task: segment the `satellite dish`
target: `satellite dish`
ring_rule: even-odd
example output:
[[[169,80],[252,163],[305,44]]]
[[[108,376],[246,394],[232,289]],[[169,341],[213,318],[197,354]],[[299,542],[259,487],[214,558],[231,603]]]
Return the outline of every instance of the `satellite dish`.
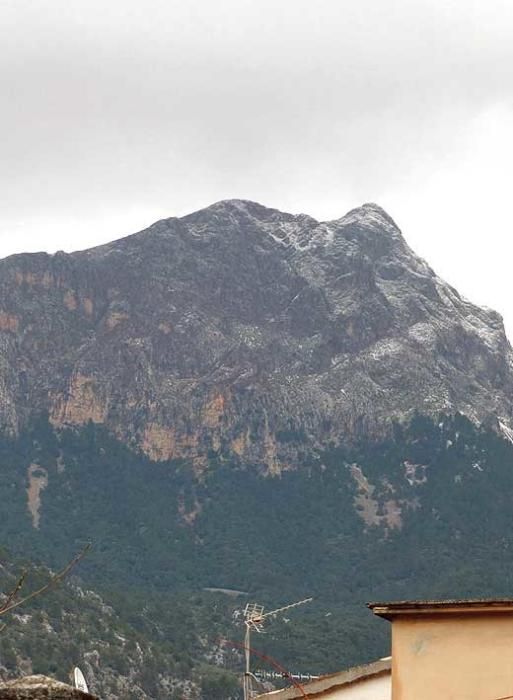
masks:
[[[74,681],[75,688],[83,692],[88,693],[89,691],[83,674],[81,670],[76,666],[73,673]]]

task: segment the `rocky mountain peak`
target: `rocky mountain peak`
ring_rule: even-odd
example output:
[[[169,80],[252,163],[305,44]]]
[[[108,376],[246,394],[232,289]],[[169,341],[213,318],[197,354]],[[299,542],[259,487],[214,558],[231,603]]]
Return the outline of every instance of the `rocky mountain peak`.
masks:
[[[363,205],[350,211],[337,221],[342,225],[356,225],[365,228],[378,231],[382,234],[386,232],[396,234],[400,234],[400,230],[395,222],[389,214],[381,207],[374,203],[364,203]]]
[[[209,452],[226,452],[275,471],[293,463],[298,436],[311,447],[365,433],[379,434],[388,429],[392,419],[406,419],[416,411],[430,415],[460,411],[478,423],[492,415],[507,429],[513,426],[513,358],[499,316],[467,302],[411,251],[391,217],[376,204],[365,204],[337,220],[321,223],[306,215],[287,214],[246,200],[226,200],[181,218],[166,219],[137,234],[89,251],[60,256],[22,255],[0,261],[0,343],[3,359],[0,368],[0,424],[15,433],[34,412],[47,410],[56,426],[91,421],[107,425],[114,433],[157,459],[185,457],[201,465]]]
[[[296,215],[284,212],[274,208],[270,208],[253,201],[240,199],[229,199],[220,201],[183,217],[182,221],[188,222],[205,221],[210,221],[219,217],[222,219],[230,218],[235,221],[243,222],[251,219],[257,221],[264,222],[288,222],[307,219],[313,224],[319,223],[313,218],[303,214]]]

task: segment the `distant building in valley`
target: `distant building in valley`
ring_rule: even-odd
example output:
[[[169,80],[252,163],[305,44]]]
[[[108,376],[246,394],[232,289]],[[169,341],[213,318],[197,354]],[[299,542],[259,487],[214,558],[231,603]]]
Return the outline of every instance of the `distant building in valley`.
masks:
[[[373,613],[392,622],[392,700],[438,700],[461,698],[467,700],[502,700],[513,697],[513,600],[430,601],[387,603],[374,603],[369,605]]]
[[[293,700],[305,697],[326,700],[330,699],[351,700],[391,700],[391,661],[389,657],[370,664],[360,666],[334,674],[324,676],[306,683],[301,683],[302,691],[296,687],[290,687],[258,696],[257,700]]]

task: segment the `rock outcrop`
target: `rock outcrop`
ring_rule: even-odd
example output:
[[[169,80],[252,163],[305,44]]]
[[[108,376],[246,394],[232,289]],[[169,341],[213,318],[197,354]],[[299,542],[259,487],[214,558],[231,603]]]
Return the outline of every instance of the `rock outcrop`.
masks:
[[[407,419],[416,411],[429,414],[462,412],[476,422],[488,421],[507,433],[513,426],[512,402],[513,390],[512,353],[499,314],[468,303],[411,251],[393,220],[378,205],[366,204],[337,220],[321,223],[308,216],[286,214],[248,201],[224,201],[185,217],[164,220],[139,233],[104,246],[77,253],[15,255],[0,261],[0,427],[14,433],[36,412],[47,410],[55,426],[102,423],[122,439],[155,459],[188,458],[200,470],[208,453],[223,451],[243,461],[262,464],[269,473],[289,468],[301,447],[387,431],[392,419]]]
[[[99,700],[94,696],[76,689],[68,685],[42,675],[36,675],[10,681],[4,683],[0,683],[0,700]]]

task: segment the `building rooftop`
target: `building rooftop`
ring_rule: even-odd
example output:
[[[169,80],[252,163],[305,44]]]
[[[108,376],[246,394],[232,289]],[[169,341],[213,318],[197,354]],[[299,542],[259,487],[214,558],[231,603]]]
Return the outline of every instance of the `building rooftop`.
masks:
[[[372,663],[351,668],[347,670],[330,675],[326,675],[306,683],[301,683],[302,691],[296,687],[290,687],[280,690],[274,691],[257,696],[256,700],[292,700],[303,697],[314,698],[321,698],[326,694],[343,687],[353,685],[371,678],[391,673],[391,657],[387,657],[379,660]]]
[[[436,615],[478,613],[513,613],[513,599],[506,598],[504,599],[478,599],[456,600],[425,600],[413,601],[379,602],[369,603],[368,606],[374,614],[389,620],[402,615]]]

